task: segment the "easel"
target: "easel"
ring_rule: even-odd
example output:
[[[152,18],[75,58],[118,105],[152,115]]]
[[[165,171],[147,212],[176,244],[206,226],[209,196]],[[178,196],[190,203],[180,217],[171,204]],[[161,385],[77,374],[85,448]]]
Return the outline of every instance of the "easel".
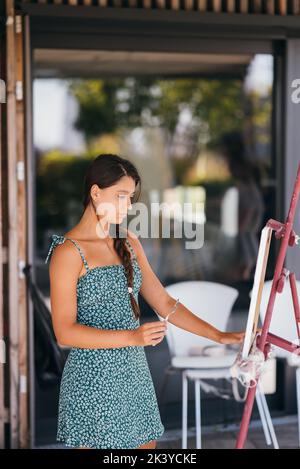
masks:
[[[295,273],[287,271],[283,266],[288,246],[293,246],[298,243],[299,239],[293,229],[294,218],[300,191],[300,164],[299,164],[295,183],[286,222],[282,223],[272,219],[268,221],[264,229],[266,233],[270,232],[270,229],[275,231],[275,239],[281,239],[280,247],[276,263],[275,270],[267,308],[261,334],[257,337],[256,342],[257,348],[263,352],[265,357],[267,357],[271,344],[275,345],[289,352],[300,355],[300,312],[297,291]],[[276,295],[282,292],[287,277],[289,277],[291,291],[298,337],[298,345],[288,341],[269,332]],[[252,338],[256,331],[258,319],[260,302],[263,285],[270,242],[270,236],[266,236],[266,250],[258,255],[258,259],[261,265],[260,277],[258,283],[256,283],[256,294],[254,302],[252,305],[253,323]],[[236,443],[236,449],[240,449],[244,447],[248,431],[257,386],[252,386],[248,391],[239,432]],[[245,344],[249,352],[249,344]],[[243,352],[245,357],[245,346]]]

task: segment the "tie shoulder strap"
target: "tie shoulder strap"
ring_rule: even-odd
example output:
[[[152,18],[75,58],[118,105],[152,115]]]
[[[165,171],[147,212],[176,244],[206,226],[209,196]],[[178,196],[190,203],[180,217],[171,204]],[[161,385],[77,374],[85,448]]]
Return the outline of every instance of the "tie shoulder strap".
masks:
[[[82,251],[80,247],[77,242],[70,238],[59,235],[54,234],[51,236],[52,240],[47,256],[45,260],[45,263],[47,263],[55,247],[60,244],[63,244],[66,239],[70,240],[76,247],[77,248],[79,252],[86,269],[88,271],[90,270],[88,264]]]
[[[53,250],[57,245],[62,244],[65,240],[64,236],[53,234],[51,237],[52,241],[51,242],[50,249],[49,247],[48,253],[45,260],[45,263],[47,263],[51,255]]]

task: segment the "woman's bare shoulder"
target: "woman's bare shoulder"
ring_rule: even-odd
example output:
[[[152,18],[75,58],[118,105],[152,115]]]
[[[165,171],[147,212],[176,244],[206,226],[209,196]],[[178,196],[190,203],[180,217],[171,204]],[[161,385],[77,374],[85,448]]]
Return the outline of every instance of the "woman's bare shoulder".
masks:
[[[76,252],[76,248],[70,240],[66,239],[65,238],[64,242],[59,244],[54,247],[51,256],[49,268],[51,273],[56,273],[56,274],[64,272],[65,273],[66,271],[75,276],[79,274],[81,269],[82,262],[80,256]]]

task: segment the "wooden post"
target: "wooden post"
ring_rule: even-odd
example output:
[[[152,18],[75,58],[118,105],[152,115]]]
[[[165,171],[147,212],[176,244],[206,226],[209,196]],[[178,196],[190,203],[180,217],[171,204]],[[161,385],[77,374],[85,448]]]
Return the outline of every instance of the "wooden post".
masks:
[[[292,14],[295,15],[299,15],[300,13],[300,0],[292,0],[292,7],[291,5],[292,10]]]
[[[180,1],[178,0],[171,0],[171,9],[174,10],[179,10],[180,8]]]
[[[165,9],[166,7],[166,0],[156,0],[156,8],[159,9]]]
[[[26,449],[29,445],[28,416],[29,399],[28,401],[28,359],[27,296],[26,281],[22,269],[26,262],[27,253],[26,250],[27,243],[26,200],[27,202],[25,169],[26,165],[25,156],[25,136],[24,127],[25,123],[24,86],[24,65],[23,52],[24,48],[23,39],[23,29],[22,16],[18,15],[15,22],[16,60],[16,105],[17,159],[18,211],[18,241],[19,251],[18,255],[19,279],[19,366],[20,382],[19,395],[20,425],[19,446]]]
[[[266,5],[266,10],[267,14],[269,14],[274,15],[275,13],[275,0],[267,0]]]
[[[203,12],[207,11],[207,0],[197,0],[197,4],[198,10]]]
[[[129,7],[132,8],[136,8],[138,7],[137,0],[129,0],[128,3]]]
[[[240,13],[246,14],[249,13],[249,0],[240,0]]]
[[[283,16],[287,14],[287,0],[279,0],[279,11],[280,15],[284,15]]]
[[[213,0],[212,5],[214,13],[215,12],[220,13],[222,10],[222,1],[220,0]]]
[[[35,239],[35,232],[34,228],[35,222],[35,211],[33,208],[35,201],[35,167],[33,143],[33,114],[32,109],[33,105],[32,92],[32,53],[30,29],[30,19],[28,14],[23,17],[23,46],[24,55],[23,59],[24,67],[24,110],[25,108],[24,119],[25,127],[24,132],[26,136],[25,143],[26,167],[25,171],[26,177],[27,207],[28,205],[27,216],[27,261],[29,265],[34,265]],[[34,336],[34,308],[32,302],[29,297],[27,316],[28,320],[27,325],[28,332],[27,336],[28,344],[28,395],[29,399],[28,408],[29,447],[33,449],[35,442],[35,379]],[[33,281],[36,281],[36,271],[31,272]]]
[[[193,8],[193,0],[185,0],[184,2],[184,6],[185,10],[192,10]]]
[[[260,0],[253,0],[253,5],[254,13],[261,13],[262,11],[262,1]]]
[[[8,346],[9,372],[9,410],[10,432],[10,448],[18,448],[19,436],[19,338],[18,301],[19,296],[18,287],[18,269],[17,265],[18,255],[18,216],[17,209],[18,205],[17,190],[17,148],[16,143],[17,139],[16,130],[16,75],[15,52],[15,25],[14,0],[6,0],[6,12],[7,16],[6,25],[6,58],[7,80],[7,162],[8,172],[7,176],[8,190],[8,297],[9,319],[9,341]]]
[[[6,72],[7,86],[6,131],[7,189],[8,212],[7,217],[7,249],[8,277],[7,281],[8,309],[8,331],[7,358],[9,362],[9,422],[10,448],[24,448],[28,447],[28,370],[28,360],[27,305],[25,276],[21,273],[26,260],[26,247],[27,243],[26,230],[25,153],[24,116],[24,75],[22,23],[22,16],[16,16],[14,9],[14,0],[6,0]]]
[[[226,11],[229,13],[235,13],[236,11],[236,4],[235,0],[227,0],[226,3]]]
[[[3,300],[4,296],[3,279],[3,265],[5,261],[5,252],[2,248],[3,244],[2,234],[3,230],[3,221],[4,215],[2,209],[2,204],[0,204],[0,247],[1,245],[0,254],[0,341],[1,339],[0,347],[0,449],[5,448],[4,434],[5,416],[6,412],[4,398],[4,368],[6,365],[7,358],[6,347],[6,343],[4,331],[4,304]],[[4,110],[7,103],[0,104],[0,161],[4,160],[4,153],[5,149],[4,142]],[[4,41],[0,43],[0,78],[4,80],[5,78],[5,43]],[[6,195],[6,187],[3,166],[0,164],[0,196],[1,200],[5,200],[3,195]]]

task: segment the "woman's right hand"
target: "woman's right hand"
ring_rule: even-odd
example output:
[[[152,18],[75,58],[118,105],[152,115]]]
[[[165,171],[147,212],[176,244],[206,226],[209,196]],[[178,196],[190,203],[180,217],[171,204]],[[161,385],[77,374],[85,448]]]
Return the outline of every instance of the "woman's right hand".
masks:
[[[143,324],[136,329],[132,331],[133,341],[133,345],[138,346],[143,346],[156,345],[162,341],[166,333],[167,326],[167,322],[158,320],[160,321],[148,322]]]

